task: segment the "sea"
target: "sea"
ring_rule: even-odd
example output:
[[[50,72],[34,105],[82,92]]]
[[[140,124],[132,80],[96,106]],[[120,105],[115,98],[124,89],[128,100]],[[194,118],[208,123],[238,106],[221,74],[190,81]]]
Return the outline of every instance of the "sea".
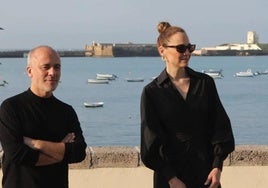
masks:
[[[57,89],[54,93],[56,97],[73,106],[77,114],[88,146],[140,146],[140,98],[143,87],[150,82],[166,67],[160,57],[129,57],[107,58],[81,57],[62,57],[62,73],[61,80]],[[245,71],[250,68],[253,72],[260,72],[268,70],[268,56],[192,56],[189,66],[197,71],[213,69],[217,70],[222,69],[223,78],[214,80],[215,81],[220,98],[230,118],[232,124],[236,145],[268,145],[268,75],[259,75],[252,77],[235,77],[235,72]],[[26,58],[0,58],[0,84],[4,80],[8,82],[5,86],[0,87],[0,103],[7,98],[28,89],[30,82],[25,70],[26,64]],[[118,77],[107,84],[92,84],[88,83],[88,79],[95,79],[97,73],[114,74]],[[82,104],[85,102],[104,102],[103,107],[87,108]],[[126,78],[143,78],[144,82],[127,82]]]

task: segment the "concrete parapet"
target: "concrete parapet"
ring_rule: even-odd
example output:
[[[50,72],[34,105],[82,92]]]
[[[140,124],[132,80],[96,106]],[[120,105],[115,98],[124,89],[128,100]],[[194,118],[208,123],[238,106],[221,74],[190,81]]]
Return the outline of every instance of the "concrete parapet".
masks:
[[[144,166],[141,160],[139,147],[135,146],[99,146],[97,147],[89,147],[87,150],[87,156],[85,160],[80,163],[70,165],[71,168],[114,168],[118,167],[129,168]],[[224,162],[224,166],[268,166],[268,145],[241,145],[236,147],[235,151],[228,156]]]
[[[69,168],[72,169],[88,169],[91,165],[91,155],[90,148],[86,148],[86,156],[84,160],[82,162],[78,163],[69,164]]]
[[[231,153],[229,157],[230,159],[230,165],[235,166],[267,166],[268,164],[268,145],[254,145],[256,146],[250,145],[240,145],[242,146],[237,146],[234,152]]]
[[[84,169],[105,168],[131,168],[135,167],[144,166],[141,160],[139,147],[135,146],[94,146],[86,148],[86,158],[82,162],[78,163],[71,164],[69,165],[70,169]],[[268,145],[240,145],[236,147],[235,151],[230,154],[224,162],[224,166],[268,166]],[[3,151],[0,151],[0,162],[2,159]]]
[[[91,155],[91,163],[90,168],[99,168],[106,167],[104,168],[117,167],[135,167],[139,166],[139,153],[135,147],[121,146],[116,147],[108,146],[104,146],[100,147],[90,147]]]

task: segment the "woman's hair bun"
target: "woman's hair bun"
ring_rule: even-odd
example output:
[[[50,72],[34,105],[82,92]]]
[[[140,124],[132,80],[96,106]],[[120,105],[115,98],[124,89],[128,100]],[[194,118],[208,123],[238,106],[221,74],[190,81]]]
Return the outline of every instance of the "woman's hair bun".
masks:
[[[160,34],[164,32],[167,28],[171,27],[172,26],[168,23],[170,22],[160,22],[157,27],[157,29]]]

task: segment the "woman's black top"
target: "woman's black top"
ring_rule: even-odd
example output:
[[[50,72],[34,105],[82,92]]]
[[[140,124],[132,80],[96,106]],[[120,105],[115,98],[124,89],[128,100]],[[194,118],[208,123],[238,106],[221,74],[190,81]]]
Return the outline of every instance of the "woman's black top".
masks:
[[[186,70],[190,78],[190,86],[185,100],[171,81],[165,69],[156,79],[143,88],[141,100],[141,157],[144,164],[149,168],[155,171],[156,177],[161,178],[166,182],[175,176],[184,181],[188,188],[203,185],[211,169],[216,167],[222,169],[223,162],[230,152],[234,151],[234,140],[230,120],[219,98],[213,78],[205,74],[197,72],[187,67]]]

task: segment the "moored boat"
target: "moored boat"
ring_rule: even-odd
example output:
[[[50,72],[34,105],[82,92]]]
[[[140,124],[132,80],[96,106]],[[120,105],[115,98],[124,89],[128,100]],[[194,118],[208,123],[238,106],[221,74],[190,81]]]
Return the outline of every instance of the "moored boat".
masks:
[[[220,79],[224,76],[220,73],[216,72],[209,73],[211,72],[208,72],[204,73],[210,76],[215,79]]]
[[[238,77],[253,77],[254,75],[254,74],[251,69],[247,69],[247,71],[241,71],[236,73],[235,76]]]
[[[84,106],[88,108],[89,107],[103,107],[104,103],[105,102],[84,102]]]
[[[268,70],[265,70],[258,73],[261,75],[267,75],[268,74]]]
[[[126,81],[129,82],[142,82],[145,80],[142,78],[126,78]]]
[[[109,82],[109,80],[105,79],[100,79],[102,80],[96,79],[88,79],[88,83],[95,84],[108,84]]]
[[[5,80],[3,80],[1,84],[0,82],[0,86],[4,86],[9,83]]]
[[[222,69],[217,70],[215,69],[211,69],[207,70],[202,70],[203,73],[215,73],[222,74]]]
[[[110,80],[114,80],[118,77],[116,75],[112,74],[105,74],[97,73],[96,75],[96,79],[101,80],[106,80],[104,79]]]
[[[215,79],[220,79],[224,76],[222,74],[222,69],[217,70],[213,69],[208,69],[210,70],[202,70],[202,72],[210,76]]]

